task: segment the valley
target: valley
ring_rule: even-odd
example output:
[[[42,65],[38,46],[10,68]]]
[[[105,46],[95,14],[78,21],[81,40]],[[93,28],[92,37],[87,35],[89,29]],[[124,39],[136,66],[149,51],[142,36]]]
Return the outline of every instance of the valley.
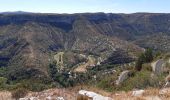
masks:
[[[33,13],[22,13],[24,14],[11,13],[5,14],[1,13],[0,16],[0,91],[0,97],[5,99],[6,98],[24,100],[28,100],[33,97],[37,98],[31,100],[53,100],[52,98],[59,100],[88,100],[86,95],[82,95],[89,92],[102,98],[109,97],[105,100],[123,100],[123,98],[129,98],[129,100],[136,100],[140,99],[149,100],[153,97],[157,100],[166,100],[165,97],[170,98],[168,94],[160,94],[159,91],[165,90],[169,91],[170,51],[170,14],[164,13],[141,13],[125,14],[103,13],[87,13],[65,14],[55,14]],[[141,96],[134,96],[135,89],[138,93],[138,89],[149,93],[139,95]]]

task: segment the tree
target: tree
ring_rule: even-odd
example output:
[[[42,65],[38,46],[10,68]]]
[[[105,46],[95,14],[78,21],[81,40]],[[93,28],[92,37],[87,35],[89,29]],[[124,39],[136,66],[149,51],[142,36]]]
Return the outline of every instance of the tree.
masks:
[[[142,65],[145,63],[148,63],[152,61],[153,60],[153,56],[152,49],[147,49],[146,51],[139,56],[136,62],[135,68],[138,72],[139,71],[142,69]]]
[[[56,75],[58,71],[57,69],[56,62],[53,62],[49,64],[49,74],[52,79],[55,79]]]
[[[150,49],[147,49],[145,52],[145,61],[143,62],[147,63],[151,62],[153,60],[153,56],[152,49],[148,48]]]
[[[145,55],[142,53],[138,58],[136,62],[135,68],[138,72],[139,71],[142,69],[142,64],[143,64],[145,59]]]

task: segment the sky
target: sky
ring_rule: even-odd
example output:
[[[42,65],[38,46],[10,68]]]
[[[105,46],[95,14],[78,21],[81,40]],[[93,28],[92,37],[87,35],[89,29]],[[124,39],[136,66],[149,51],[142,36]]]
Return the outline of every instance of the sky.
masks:
[[[0,12],[15,11],[37,12],[44,13],[75,13],[96,12],[115,13],[128,13],[143,12],[162,13],[170,13],[170,0],[0,0]]]

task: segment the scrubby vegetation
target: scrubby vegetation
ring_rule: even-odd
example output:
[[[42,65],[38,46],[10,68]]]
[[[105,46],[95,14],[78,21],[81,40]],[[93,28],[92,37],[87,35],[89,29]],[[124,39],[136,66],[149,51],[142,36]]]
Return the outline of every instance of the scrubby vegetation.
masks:
[[[146,70],[142,70],[142,71],[135,73],[134,77],[131,77],[124,82],[119,86],[115,89],[119,90],[123,90],[128,91],[134,89],[143,89],[153,87],[158,88],[162,86],[163,86],[164,81],[164,77],[166,76],[157,76],[151,77],[151,72]]]
[[[49,70],[48,72],[52,80],[52,82],[55,86],[64,87],[68,87],[72,86],[70,87],[80,84],[84,84],[88,83],[88,81],[93,77],[90,77],[94,74],[90,71],[86,73],[76,73],[69,71],[71,70],[66,69],[60,70],[58,66],[57,67],[56,62],[52,62],[49,66]]]
[[[54,62],[50,64],[49,67],[49,74],[51,78],[55,83],[56,84],[57,84],[63,87],[73,86],[73,84],[74,84],[72,79],[70,78],[69,77],[68,71],[62,71],[62,73],[58,67],[57,67],[55,62]]]
[[[137,60],[136,65],[132,66],[126,67],[122,70],[121,69],[117,67],[116,68],[115,67],[116,71],[114,74],[108,75],[100,75],[98,76],[94,86],[108,91],[128,91],[134,89],[138,89],[155,88],[162,88],[164,86],[165,82],[165,78],[168,74],[168,72],[166,71],[160,75],[153,75],[151,64],[151,62],[159,56],[160,58],[164,58],[166,56],[164,55],[153,55],[153,53],[151,49],[147,49],[144,53],[141,54]],[[122,83],[123,84],[117,85],[115,83],[116,79],[117,81],[118,75],[119,75],[121,71],[123,71],[124,70],[129,70],[130,72],[128,76],[130,77]],[[94,83],[94,80],[93,82],[90,83]],[[168,65],[169,64],[165,65],[168,66]],[[101,67],[104,68],[104,66]]]
[[[11,72],[9,75],[7,72],[7,68],[5,67],[1,67],[0,70],[0,90],[5,90],[14,91],[18,89],[22,88],[29,91],[41,91],[45,89],[47,89],[51,87],[52,87],[51,82],[48,78],[42,77],[44,78],[39,77],[39,78],[34,77],[30,77],[30,74],[34,74],[35,72],[31,70],[26,72],[26,69],[25,71],[21,71],[21,69],[19,72],[15,71],[16,72]]]
[[[0,89],[4,89],[6,87],[7,79],[3,77],[0,77]]]
[[[119,64],[104,64],[87,69],[89,70],[85,73],[74,73],[68,74],[70,70],[69,69],[65,69],[61,71],[57,68],[59,68],[56,64],[56,62],[52,62],[49,66],[49,74],[52,80],[53,86],[67,87],[79,85],[88,85],[93,86],[98,88],[103,89],[107,91],[119,91],[124,90],[128,91],[136,88],[139,89],[148,88],[153,87],[158,88],[164,85],[164,78],[166,77],[167,73],[163,73],[162,75],[156,76],[152,76],[152,70],[150,62],[152,62],[158,55],[157,56],[153,55],[153,53],[151,49],[148,49],[138,57],[136,64],[136,65],[132,65],[124,67],[124,69],[121,69]],[[129,79],[126,80],[126,81],[119,85],[116,85],[115,82],[117,79],[119,75],[123,70],[128,70],[130,71],[129,75]],[[137,63],[139,61],[141,64],[140,70],[138,69],[139,70],[135,69],[138,68],[137,66],[139,63]],[[111,71],[112,70],[116,70],[116,72],[114,72],[103,74],[103,73]],[[76,74],[76,78],[74,78],[74,74]],[[72,77],[68,76],[71,75]]]
[[[79,85],[79,86],[84,85],[90,86],[111,92],[116,91],[128,91],[134,89],[142,89],[154,87],[155,88],[160,88],[165,84],[164,80],[168,73],[166,72],[160,75],[156,76],[152,75],[152,72],[151,63],[153,60],[158,58],[158,56],[165,59],[169,57],[169,55],[163,55],[157,54],[153,55],[152,49],[148,49],[138,57],[136,64],[128,64],[130,63],[125,64],[123,68],[119,67],[123,65],[119,64],[104,64],[106,63],[93,67],[87,69],[89,70],[85,73],[80,73],[70,72],[70,68],[65,68],[62,70],[57,66],[56,62],[51,62],[48,67],[48,76],[49,74],[48,80],[35,80],[31,78],[23,80],[22,78],[15,76],[18,78],[14,80],[11,78],[0,77],[0,89],[2,90],[6,89],[7,90],[14,91],[13,93],[13,97],[16,98],[24,96],[27,91],[41,91],[45,89],[56,87],[65,87],[63,88],[69,87],[73,87]],[[128,70],[131,72],[128,74],[129,78],[119,85],[115,84],[115,82],[120,74],[123,70]],[[0,72],[1,71],[7,70],[5,68],[1,68]],[[23,92],[22,95],[18,94],[18,91]],[[137,66],[138,65],[140,65],[141,63],[141,67]],[[117,70],[114,73],[113,70]],[[14,74],[12,75],[16,75],[18,74]]]

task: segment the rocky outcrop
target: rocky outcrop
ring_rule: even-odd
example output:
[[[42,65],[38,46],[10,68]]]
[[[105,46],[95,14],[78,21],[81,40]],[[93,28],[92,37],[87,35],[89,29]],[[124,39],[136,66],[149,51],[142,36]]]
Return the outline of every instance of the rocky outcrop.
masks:
[[[62,70],[64,66],[64,65],[63,61],[64,63],[63,58],[64,52],[60,52],[55,55],[54,56],[55,61],[56,59],[57,65],[58,67],[59,65],[59,69]]]

